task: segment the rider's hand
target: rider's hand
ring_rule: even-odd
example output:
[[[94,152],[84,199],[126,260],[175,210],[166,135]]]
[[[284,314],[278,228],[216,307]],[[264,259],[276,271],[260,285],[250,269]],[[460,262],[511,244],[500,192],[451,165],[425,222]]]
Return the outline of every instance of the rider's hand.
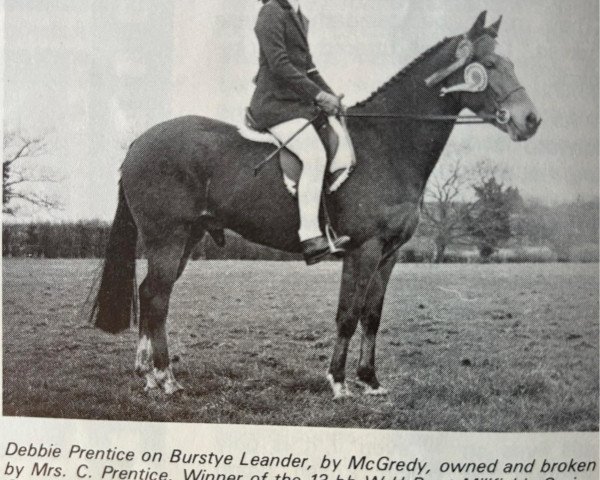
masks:
[[[342,107],[341,102],[341,98],[327,92],[321,91],[315,99],[319,107],[329,115],[337,115],[340,111]]]

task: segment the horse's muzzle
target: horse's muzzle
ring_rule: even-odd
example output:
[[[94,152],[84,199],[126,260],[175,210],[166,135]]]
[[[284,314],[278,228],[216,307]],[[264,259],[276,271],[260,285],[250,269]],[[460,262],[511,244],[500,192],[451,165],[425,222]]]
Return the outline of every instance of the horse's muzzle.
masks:
[[[532,112],[526,118],[525,124],[530,137],[531,136],[533,136],[537,131],[542,122],[542,118],[538,118],[536,114]]]

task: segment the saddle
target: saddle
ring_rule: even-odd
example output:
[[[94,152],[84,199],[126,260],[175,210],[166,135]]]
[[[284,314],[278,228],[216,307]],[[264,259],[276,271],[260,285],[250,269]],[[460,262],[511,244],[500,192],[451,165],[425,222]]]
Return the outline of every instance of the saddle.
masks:
[[[326,151],[327,159],[327,166],[325,180],[325,192],[330,193],[336,191],[347,179],[351,173],[356,163],[354,152],[350,138],[345,128],[336,128],[335,124],[325,120],[314,126]],[[287,148],[282,148],[279,153],[279,162],[282,172],[284,184],[291,195],[296,196],[297,192],[297,186],[302,170],[302,163],[298,157]],[[248,140],[261,143],[270,143],[280,148],[282,144],[276,137],[266,130],[258,130],[250,112],[246,110],[244,125],[239,128],[239,132],[242,137]]]

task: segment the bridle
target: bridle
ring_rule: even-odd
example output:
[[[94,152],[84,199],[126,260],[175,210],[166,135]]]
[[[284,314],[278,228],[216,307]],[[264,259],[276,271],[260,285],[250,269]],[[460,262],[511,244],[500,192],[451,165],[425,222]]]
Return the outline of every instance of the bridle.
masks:
[[[501,107],[511,96],[517,92],[525,89],[521,84],[510,91],[499,99],[495,97],[493,99],[496,109],[496,122],[501,125],[507,125],[511,120],[511,116],[509,111]],[[490,85],[490,88],[493,92],[493,89]]]
[[[522,86],[520,85],[510,91],[498,100],[499,99],[495,99],[496,106],[500,106],[501,104],[505,102],[515,93],[521,90],[525,90],[526,89]]]
[[[483,112],[476,115],[456,115],[422,114],[362,113],[354,113],[343,111],[339,113],[339,117],[352,118],[389,119],[411,120],[427,122],[453,122],[457,125],[466,125],[495,123],[501,125],[507,125],[511,120],[510,112],[501,106],[513,95],[519,91],[524,90],[523,86],[519,85],[507,93],[500,97],[489,82],[486,68],[477,62],[466,65],[472,57],[474,49],[473,42],[465,36],[460,42],[455,53],[456,59],[453,63],[435,72],[426,79],[425,83],[428,87],[432,87],[440,83],[461,68],[465,67],[465,83],[448,87],[441,87],[440,96],[458,92],[466,92],[479,93],[487,90],[492,93],[492,100],[496,108],[495,114]]]

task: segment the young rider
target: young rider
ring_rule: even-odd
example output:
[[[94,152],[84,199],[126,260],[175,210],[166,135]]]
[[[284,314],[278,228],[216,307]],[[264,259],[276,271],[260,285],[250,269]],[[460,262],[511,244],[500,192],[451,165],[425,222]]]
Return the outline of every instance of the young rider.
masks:
[[[268,129],[279,141],[285,142],[297,134],[287,145],[288,149],[298,156],[303,165],[302,172],[297,188],[300,218],[299,237],[306,262],[310,265],[325,257],[330,248],[320,228],[318,219],[321,195],[327,160],[325,150],[314,124],[297,133],[303,127],[322,112],[321,121],[328,121],[327,116],[333,116],[340,112],[341,105],[340,98],[336,96],[320,75],[313,63],[307,40],[308,21],[300,9],[299,0],[261,0],[263,4],[255,27],[260,49],[259,70],[255,80],[256,88],[250,104],[250,112],[258,129]],[[335,242],[335,247],[341,250],[349,241],[349,237],[340,237]]]

